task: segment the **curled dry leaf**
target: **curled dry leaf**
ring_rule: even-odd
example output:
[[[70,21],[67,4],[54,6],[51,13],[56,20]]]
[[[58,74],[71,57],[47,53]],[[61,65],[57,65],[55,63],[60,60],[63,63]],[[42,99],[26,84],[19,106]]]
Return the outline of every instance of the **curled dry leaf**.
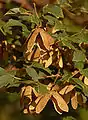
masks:
[[[40,27],[40,34],[43,41],[44,45],[47,50],[50,50],[50,46],[54,44],[54,39],[46,32],[42,29]]]
[[[27,59],[30,61],[37,61],[38,63],[40,55],[40,51],[39,48],[35,48],[37,49],[33,49],[30,53],[30,54],[27,55]]]
[[[49,100],[51,96],[50,94],[45,94],[40,100],[35,109],[36,109],[36,113],[39,114],[45,107]]]
[[[77,109],[78,105],[77,96],[77,92],[76,92],[72,94],[71,95],[71,104],[73,108],[73,109]]]
[[[25,92],[26,87],[22,87],[21,90],[21,98],[24,94],[24,90]]]
[[[37,35],[38,37],[39,31],[37,28],[33,33],[28,42],[27,47],[27,52],[25,53],[30,52],[31,52],[34,46],[36,39]]]
[[[57,113],[58,112],[60,114],[62,114],[63,111],[60,109],[56,100],[54,97],[51,97],[51,99],[53,103],[54,107]]]
[[[55,91],[51,91],[52,98],[53,96],[55,100],[56,98],[57,103],[59,107],[62,111],[68,112],[69,109],[67,104],[60,94],[59,93]]]
[[[86,76],[84,79],[84,82],[87,86],[88,84],[88,78]]]

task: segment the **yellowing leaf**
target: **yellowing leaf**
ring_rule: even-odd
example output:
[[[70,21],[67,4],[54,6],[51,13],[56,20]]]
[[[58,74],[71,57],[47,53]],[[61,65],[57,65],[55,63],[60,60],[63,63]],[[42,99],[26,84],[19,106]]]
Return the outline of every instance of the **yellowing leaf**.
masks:
[[[41,99],[37,105],[36,108],[36,113],[38,114],[44,109],[50,98],[51,97],[50,94],[45,94]]]
[[[77,96],[77,92],[76,92],[72,94],[71,99],[71,104],[73,108],[73,109],[77,109],[78,105]]]
[[[72,85],[69,85],[66,91],[65,90],[65,94],[66,94],[71,91],[76,87]]]
[[[84,79],[84,82],[87,86],[88,84],[88,78],[86,76]]]
[[[62,111],[68,112],[69,109],[67,104],[60,94],[59,93],[55,91],[51,91],[51,93],[54,98],[54,100],[55,98],[59,107]]]

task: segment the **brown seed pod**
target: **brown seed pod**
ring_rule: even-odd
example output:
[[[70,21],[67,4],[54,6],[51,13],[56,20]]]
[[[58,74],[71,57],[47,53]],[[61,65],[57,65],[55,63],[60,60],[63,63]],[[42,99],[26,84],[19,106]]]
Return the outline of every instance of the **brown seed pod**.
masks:
[[[39,114],[45,107],[49,100],[51,96],[50,94],[47,94],[43,95],[43,96],[40,100],[35,109],[37,114]]]
[[[62,111],[68,112],[69,110],[67,103],[65,101],[59,93],[55,91],[51,91],[52,98],[53,96],[55,100],[56,98],[57,103],[59,107]]]

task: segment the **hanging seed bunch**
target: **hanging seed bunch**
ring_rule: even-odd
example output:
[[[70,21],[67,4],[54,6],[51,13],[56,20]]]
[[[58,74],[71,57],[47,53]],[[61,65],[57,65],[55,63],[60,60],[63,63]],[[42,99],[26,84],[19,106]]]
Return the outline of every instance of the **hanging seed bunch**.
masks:
[[[26,53],[25,54],[26,59],[30,61],[36,61],[44,65],[45,67],[46,68],[50,66],[51,64],[54,65],[59,65],[57,66],[62,68],[63,66],[63,62],[62,58],[61,53],[58,47],[56,47],[55,42],[55,41],[46,31],[41,28],[36,28],[30,37],[30,39],[28,40]]]

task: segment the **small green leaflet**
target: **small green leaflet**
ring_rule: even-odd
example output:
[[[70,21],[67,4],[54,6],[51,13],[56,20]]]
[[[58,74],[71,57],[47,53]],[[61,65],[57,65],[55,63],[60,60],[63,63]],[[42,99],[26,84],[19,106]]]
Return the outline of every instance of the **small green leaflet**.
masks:
[[[49,68],[45,68],[43,65],[36,62],[32,62],[32,65],[30,66],[41,69],[48,73],[49,74],[51,74],[51,70]]]
[[[7,73],[4,69],[0,67],[0,87],[7,86],[7,85],[11,86],[15,86],[15,80],[18,80],[14,77],[16,76],[9,73]]]
[[[78,62],[80,61],[85,62],[86,57],[84,53],[80,50],[75,50],[77,51],[74,51],[73,57],[73,61]]]
[[[84,84],[80,79],[76,78],[71,78],[71,80],[75,82],[77,84],[83,88],[84,88]]]
[[[42,16],[45,17],[43,18],[47,20],[49,25],[54,25],[56,18],[50,15],[46,15]]]
[[[84,68],[86,69],[82,69],[80,72],[81,74],[87,77],[88,77],[88,68]]]
[[[46,14],[48,13],[51,14],[57,18],[61,17],[62,19],[63,17],[63,13],[61,7],[58,5],[46,5],[43,9],[43,13]]]
[[[26,25],[23,24],[19,21],[18,20],[10,19],[3,27],[5,33],[13,34],[12,33],[11,27],[14,26],[21,26],[22,28],[22,32],[23,30],[24,35],[28,33],[29,35],[29,30],[28,30]]]
[[[6,74],[7,74],[5,70],[4,69],[0,67],[0,77]]]
[[[44,94],[48,92],[47,87],[47,85],[42,84],[38,82],[38,86],[34,88],[38,91],[37,92]]]
[[[33,80],[37,81],[38,79],[38,75],[35,69],[31,67],[27,67],[29,68],[26,68],[26,70],[29,76],[32,77]]]
[[[54,33],[58,31],[64,31],[65,29],[64,24],[61,22],[63,21],[57,20],[55,21],[55,25],[52,32]]]
[[[80,61],[78,62],[74,62],[74,64],[75,68],[80,69],[80,70],[84,68],[84,62]]]

